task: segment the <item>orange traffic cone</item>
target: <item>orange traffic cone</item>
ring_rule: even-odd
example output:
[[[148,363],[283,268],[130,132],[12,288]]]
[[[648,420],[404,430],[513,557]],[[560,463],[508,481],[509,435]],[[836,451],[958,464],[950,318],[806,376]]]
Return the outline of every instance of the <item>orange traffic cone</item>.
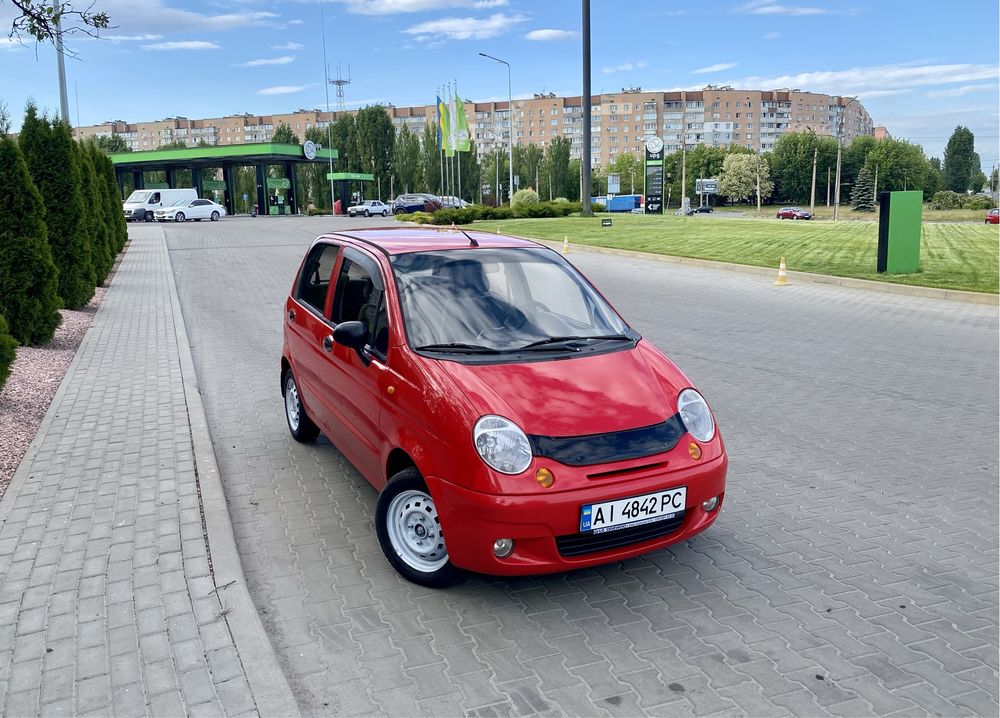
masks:
[[[777,279],[774,283],[775,286],[787,286],[789,283],[786,272],[785,258],[782,256],[780,260]]]
[[[564,236],[564,242],[562,248],[562,254],[569,254],[570,248],[569,250],[568,236]]]

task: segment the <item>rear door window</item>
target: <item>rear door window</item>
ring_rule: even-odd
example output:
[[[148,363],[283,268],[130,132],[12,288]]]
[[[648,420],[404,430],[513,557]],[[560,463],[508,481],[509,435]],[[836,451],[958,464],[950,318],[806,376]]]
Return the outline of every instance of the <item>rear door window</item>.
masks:
[[[384,359],[387,351],[389,336],[385,303],[385,291],[380,269],[375,261],[354,249],[346,248],[339,273],[331,313],[333,322],[360,321],[368,330],[370,347]]]
[[[337,260],[339,249],[337,245],[323,243],[317,245],[311,250],[304,263],[297,284],[295,298],[301,303],[310,307],[322,316],[325,308],[327,295],[333,270]]]

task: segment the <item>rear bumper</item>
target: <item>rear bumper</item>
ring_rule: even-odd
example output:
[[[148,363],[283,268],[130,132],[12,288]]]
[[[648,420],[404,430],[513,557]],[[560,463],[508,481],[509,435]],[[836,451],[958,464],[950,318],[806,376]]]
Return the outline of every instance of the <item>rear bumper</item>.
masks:
[[[425,478],[438,509],[451,562],[460,568],[492,575],[517,575],[559,572],[621,560],[649,552],[692,537],[709,527],[718,516],[724,498],[727,457],[723,455],[714,461],[634,481],[595,485],[561,492],[509,496],[478,493],[436,477]],[[600,548],[603,544],[594,541],[595,550],[580,554],[564,555],[559,546],[571,543],[577,547],[590,541],[589,535],[579,533],[581,507],[586,504],[635,496],[681,486],[688,487],[685,511],[682,520],[664,523],[659,529],[671,531],[644,539],[657,531],[655,524],[646,524],[647,532],[635,531],[635,542],[609,548]],[[508,558],[500,559],[493,554],[493,542],[500,538],[514,539],[514,550]],[[711,512],[702,510],[702,502],[716,496],[720,497],[719,505]]]

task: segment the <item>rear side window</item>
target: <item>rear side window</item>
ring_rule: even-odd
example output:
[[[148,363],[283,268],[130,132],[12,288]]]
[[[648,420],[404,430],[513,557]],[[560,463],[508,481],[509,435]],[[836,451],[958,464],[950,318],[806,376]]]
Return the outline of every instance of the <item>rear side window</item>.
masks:
[[[369,343],[372,349],[385,357],[388,347],[388,330],[383,281],[377,264],[358,252],[348,249],[345,254],[338,277],[332,309],[332,320],[336,323],[348,321],[360,321],[367,327],[369,335]]]
[[[319,244],[311,250],[303,266],[297,285],[295,298],[302,303],[310,306],[320,314],[323,314],[327,293],[330,284],[331,276],[338,256],[339,246],[330,244]]]

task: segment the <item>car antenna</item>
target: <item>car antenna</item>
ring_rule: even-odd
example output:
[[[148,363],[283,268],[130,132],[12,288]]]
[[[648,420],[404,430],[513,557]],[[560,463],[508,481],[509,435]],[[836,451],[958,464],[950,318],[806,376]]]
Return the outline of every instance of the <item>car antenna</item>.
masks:
[[[480,247],[478,241],[468,234],[465,230],[458,226],[453,222],[450,229],[456,229],[461,232],[468,238],[470,242],[470,246],[475,247]]]

